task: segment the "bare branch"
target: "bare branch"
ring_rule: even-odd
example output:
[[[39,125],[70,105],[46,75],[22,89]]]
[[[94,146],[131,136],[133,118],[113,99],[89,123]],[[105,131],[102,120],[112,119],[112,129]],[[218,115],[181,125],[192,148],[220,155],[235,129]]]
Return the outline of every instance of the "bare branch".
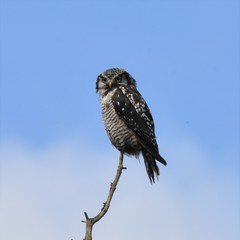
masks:
[[[85,222],[86,224],[86,232],[84,240],[92,240],[92,229],[94,224],[104,217],[104,216],[107,212],[110,206],[111,201],[117,185],[121,175],[123,169],[127,169],[124,167],[123,166],[123,156],[124,156],[122,152],[120,152],[119,162],[116,175],[114,180],[115,181],[111,182],[108,196],[106,202],[103,203],[103,206],[101,210],[95,217],[91,218],[90,219],[85,211],[84,213],[86,220],[81,222]]]

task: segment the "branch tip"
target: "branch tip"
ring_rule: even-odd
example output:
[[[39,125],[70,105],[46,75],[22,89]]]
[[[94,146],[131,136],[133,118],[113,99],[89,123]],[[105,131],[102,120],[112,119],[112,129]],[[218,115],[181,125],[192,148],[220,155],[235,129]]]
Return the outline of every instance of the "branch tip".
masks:
[[[85,212],[84,213],[86,220],[89,220],[88,214]]]

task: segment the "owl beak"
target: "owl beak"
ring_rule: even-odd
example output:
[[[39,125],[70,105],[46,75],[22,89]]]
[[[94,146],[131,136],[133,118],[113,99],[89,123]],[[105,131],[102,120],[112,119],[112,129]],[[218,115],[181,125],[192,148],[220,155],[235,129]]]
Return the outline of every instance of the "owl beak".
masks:
[[[111,80],[107,83],[109,84],[109,88],[112,88],[112,81]]]

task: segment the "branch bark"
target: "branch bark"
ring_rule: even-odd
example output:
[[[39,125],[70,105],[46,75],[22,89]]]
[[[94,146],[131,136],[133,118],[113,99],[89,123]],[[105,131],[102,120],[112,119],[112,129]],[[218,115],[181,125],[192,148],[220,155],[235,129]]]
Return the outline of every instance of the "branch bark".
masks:
[[[117,185],[123,170],[127,168],[123,167],[123,152],[120,152],[119,162],[116,175],[115,178],[113,182],[111,182],[108,196],[106,201],[103,205],[102,209],[101,210],[95,217],[91,218],[89,218],[87,213],[85,212],[84,211],[85,218],[86,220],[81,222],[87,223],[86,224],[86,229],[85,238],[82,240],[92,240],[92,233],[93,225],[97,222],[102,218],[103,218],[105,214],[106,214],[110,206],[111,201]]]

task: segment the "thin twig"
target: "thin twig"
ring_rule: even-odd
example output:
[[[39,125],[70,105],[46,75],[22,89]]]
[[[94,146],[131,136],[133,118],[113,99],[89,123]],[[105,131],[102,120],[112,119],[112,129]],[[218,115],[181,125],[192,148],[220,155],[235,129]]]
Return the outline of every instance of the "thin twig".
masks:
[[[127,169],[124,167],[123,166],[123,156],[124,156],[122,152],[120,152],[119,162],[116,175],[114,180],[110,185],[109,193],[107,198],[106,202],[103,203],[103,206],[101,210],[95,217],[91,218],[90,219],[85,211],[84,213],[86,220],[81,222],[85,222],[86,224],[86,232],[84,240],[92,240],[92,229],[94,224],[104,217],[104,216],[107,212],[110,206],[111,201],[117,185],[121,175],[123,169]]]

